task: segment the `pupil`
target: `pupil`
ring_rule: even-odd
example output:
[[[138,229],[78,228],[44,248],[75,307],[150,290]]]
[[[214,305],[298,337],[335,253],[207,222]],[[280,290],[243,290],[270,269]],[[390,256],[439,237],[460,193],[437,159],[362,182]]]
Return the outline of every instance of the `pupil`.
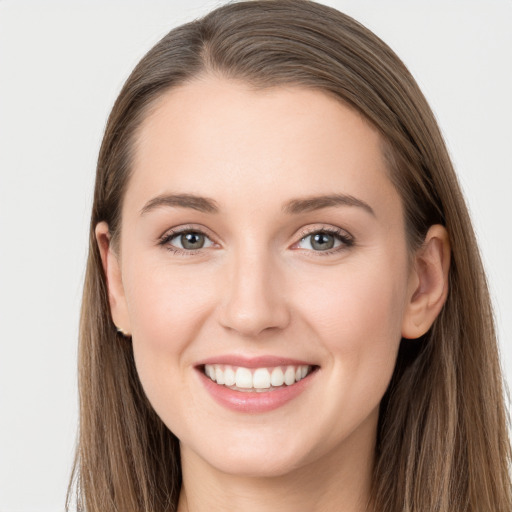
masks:
[[[198,234],[200,233],[195,233],[191,232],[181,236],[181,240],[182,246],[186,249],[198,249],[202,247],[204,243],[204,235]]]
[[[319,249],[323,250],[332,248],[334,245],[334,236],[324,233],[318,233],[313,236],[312,247],[315,249]]]

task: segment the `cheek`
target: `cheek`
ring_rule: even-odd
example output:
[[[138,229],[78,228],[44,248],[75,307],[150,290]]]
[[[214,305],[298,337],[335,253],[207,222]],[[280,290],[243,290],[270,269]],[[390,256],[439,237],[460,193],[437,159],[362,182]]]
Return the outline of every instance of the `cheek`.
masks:
[[[204,317],[211,307],[212,299],[212,291],[207,285],[208,279],[204,278],[197,272],[189,272],[185,269],[147,266],[141,264],[136,272],[130,272],[132,279],[127,284],[126,288],[128,309],[131,321],[133,335],[148,344],[156,351],[172,349],[175,353],[193,339],[201,326],[200,319]]]
[[[394,263],[389,259],[380,259],[380,264],[376,262],[340,267],[339,272],[332,273],[329,279],[319,281],[314,279],[302,283],[300,294],[302,298],[301,305],[302,315],[316,334],[320,343],[329,355],[329,367],[332,383],[349,401],[353,396],[359,401],[369,400],[376,406],[388,385],[395,365],[396,357],[401,338],[401,329],[407,281],[406,277],[405,264]]]
[[[132,331],[132,340],[135,360],[138,373],[146,394],[157,411],[161,408],[159,404],[172,402],[173,398],[186,391],[184,387],[186,373],[189,369],[190,355],[187,359],[187,348],[197,339],[202,328],[202,319],[207,318],[211,310],[213,291],[203,284],[210,282],[197,272],[193,273],[184,268],[153,266],[138,259],[135,264],[138,270],[125,273],[129,278],[125,285],[126,296]],[[179,407],[178,400],[172,408]]]
[[[301,297],[301,308],[303,316],[320,329],[325,340],[336,340],[333,348],[349,348],[353,344],[357,346],[368,343],[373,344],[400,334],[406,287],[406,273],[401,265],[381,265],[369,264],[348,265],[330,273],[323,279],[317,275],[312,275],[309,280],[301,281],[296,293]]]

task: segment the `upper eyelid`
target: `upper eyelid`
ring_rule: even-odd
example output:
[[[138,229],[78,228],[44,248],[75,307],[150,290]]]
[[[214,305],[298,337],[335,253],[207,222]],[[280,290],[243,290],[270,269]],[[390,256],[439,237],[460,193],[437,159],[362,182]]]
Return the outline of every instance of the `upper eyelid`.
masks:
[[[179,226],[174,228],[167,229],[162,235],[158,237],[158,240],[162,240],[177,236],[184,233],[191,232],[196,232],[205,235],[213,241],[214,236],[212,237],[210,230],[203,226],[188,225]]]
[[[344,233],[348,236],[347,237],[353,238],[351,234],[346,230],[342,228],[333,226],[326,227],[325,226],[320,228],[305,228],[299,232],[299,237],[303,237],[320,232],[326,232],[331,234]]]
[[[324,226],[323,228],[312,228],[310,229],[306,228],[299,233],[299,239],[293,243],[294,246],[298,244],[310,236],[317,233],[326,233],[333,236],[345,246],[352,246],[356,243],[354,236],[350,232],[345,229],[338,227],[333,226],[327,227]],[[336,249],[331,249],[324,251],[314,251],[319,253],[326,254],[336,251]]]
[[[172,228],[168,229],[160,236],[157,238],[163,238],[169,235],[174,234],[179,234],[185,232],[199,232],[206,235],[210,236],[210,230],[203,226],[189,225],[185,224],[185,225]],[[350,236],[352,235],[345,229],[340,227],[330,225],[328,226],[325,225],[318,227],[319,226],[302,228],[297,232],[299,236],[304,236],[308,234],[325,231],[330,232],[341,231],[345,233]]]

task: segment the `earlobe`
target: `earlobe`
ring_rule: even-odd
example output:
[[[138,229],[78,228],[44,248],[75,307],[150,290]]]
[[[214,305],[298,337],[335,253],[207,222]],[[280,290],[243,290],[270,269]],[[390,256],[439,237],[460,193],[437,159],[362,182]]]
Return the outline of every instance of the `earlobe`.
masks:
[[[112,246],[111,241],[111,236],[107,222],[101,222],[96,225],[95,231],[95,235],[99,250],[105,276],[106,276],[109,300],[112,319],[118,330],[122,334],[126,336],[130,336],[131,330],[124,291],[120,263],[119,259]]]
[[[440,312],[446,300],[448,293],[448,281],[451,251],[448,234],[445,228],[440,225],[432,225],[428,231],[423,245],[415,254],[413,267],[410,278],[410,288],[402,325],[402,337],[410,339],[418,338],[427,332]]]

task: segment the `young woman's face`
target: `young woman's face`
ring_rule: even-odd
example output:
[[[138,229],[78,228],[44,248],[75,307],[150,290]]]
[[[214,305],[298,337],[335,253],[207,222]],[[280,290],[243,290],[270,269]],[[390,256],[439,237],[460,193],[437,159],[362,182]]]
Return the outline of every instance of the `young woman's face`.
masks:
[[[378,134],[358,113],[323,93],[298,87],[254,91],[244,84],[208,76],[166,93],[142,124],[136,147],[134,169],[123,203],[118,285],[110,281],[114,318],[118,326],[131,333],[137,369],[145,391],[156,412],[181,441],[183,454],[222,471],[250,475],[278,475],[321,461],[364,457],[373,450],[380,401],[392,376],[408,300],[415,289],[408,260],[401,201],[388,177]]]

